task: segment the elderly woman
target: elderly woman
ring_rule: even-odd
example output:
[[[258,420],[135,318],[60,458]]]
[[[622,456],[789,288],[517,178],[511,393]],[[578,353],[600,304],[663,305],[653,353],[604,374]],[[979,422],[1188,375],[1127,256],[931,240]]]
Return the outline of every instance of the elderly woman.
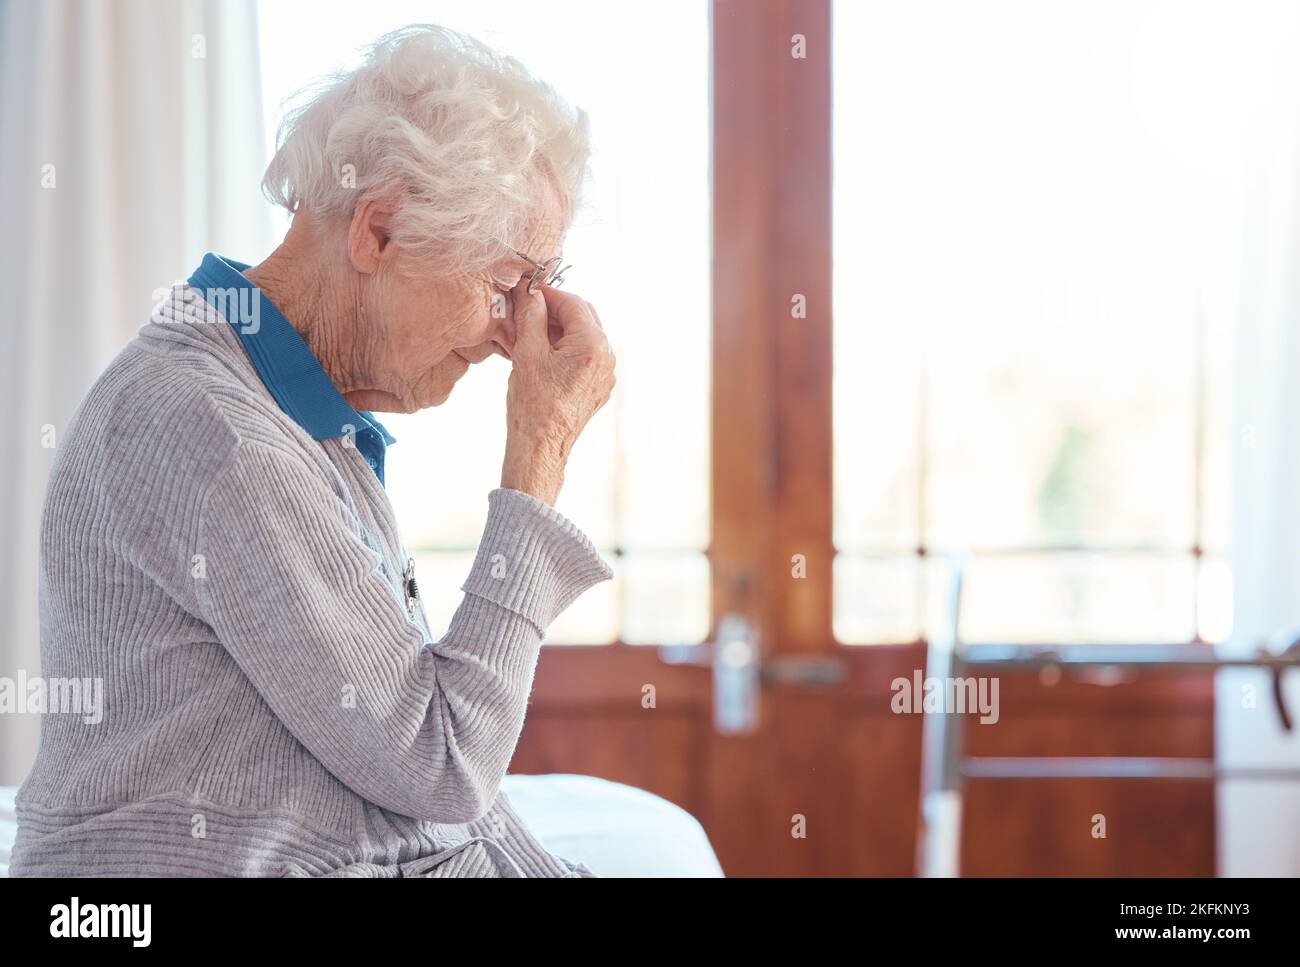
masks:
[[[553,508],[573,442],[612,392],[614,360],[592,305],[551,285],[589,155],[586,120],[514,61],[440,27],[412,27],[381,38],[358,70],[336,77],[287,119],[263,188],[295,214],[282,245],[255,267],[209,253],[186,284],[175,287],[94,386],[62,440],[42,522],[40,611],[43,675],[103,679],[104,717],[95,725],[71,715],[45,716],[37,764],[20,791],[12,875],[580,876],[592,871],[543,850],[498,790],[521,730],[541,641],[549,623],[583,591],[612,574],[583,532]],[[509,360],[508,427],[500,487],[488,493],[486,527],[449,629],[432,635],[384,485],[384,448],[394,440],[370,411],[410,412],[443,403],[467,369],[497,353]]]

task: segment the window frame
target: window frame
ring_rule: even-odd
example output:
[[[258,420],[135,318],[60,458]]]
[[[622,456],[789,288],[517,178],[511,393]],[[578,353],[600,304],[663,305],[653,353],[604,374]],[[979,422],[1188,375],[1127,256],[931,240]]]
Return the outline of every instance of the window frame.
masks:
[[[728,612],[745,613],[756,623],[765,655],[818,656],[894,652],[927,644],[923,610],[915,641],[844,643],[834,635],[833,447],[832,190],[832,0],[755,0],[744,5],[718,0],[712,4],[713,274],[712,502],[711,543],[713,626]],[[1202,645],[1199,580],[1206,562],[1203,535],[1205,432],[1205,333],[1198,330],[1195,514],[1193,546],[1185,550],[1193,558],[1198,589],[1193,599],[1193,639],[1161,643],[1173,648]],[[805,299],[806,317],[792,319],[790,302],[797,294]],[[1115,642],[1041,642],[1046,647],[1105,645]],[[797,36],[802,38],[808,57],[799,60],[790,52]],[[937,555],[922,543],[913,551],[921,563]],[[1094,554],[1106,548],[1079,545],[1070,550]],[[797,554],[805,576],[793,574]],[[1182,553],[1182,548],[1158,548],[1161,552]]]

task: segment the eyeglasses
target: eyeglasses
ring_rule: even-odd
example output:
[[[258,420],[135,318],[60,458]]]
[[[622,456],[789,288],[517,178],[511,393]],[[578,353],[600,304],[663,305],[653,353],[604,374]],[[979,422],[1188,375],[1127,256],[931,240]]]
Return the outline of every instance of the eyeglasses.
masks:
[[[540,278],[545,284],[557,288],[563,284],[564,274],[573,266],[569,265],[562,265],[562,256],[556,256],[543,263],[538,263],[525,254],[517,250],[513,250],[515,254],[529,262],[534,268],[528,283],[528,292],[532,292],[534,286]]]

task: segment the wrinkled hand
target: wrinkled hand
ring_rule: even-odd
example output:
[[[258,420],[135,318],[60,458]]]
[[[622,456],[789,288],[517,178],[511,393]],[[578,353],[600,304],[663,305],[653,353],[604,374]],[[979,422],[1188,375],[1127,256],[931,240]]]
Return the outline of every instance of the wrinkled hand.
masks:
[[[526,277],[512,291],[514,337],[511,352],[512,367],[507,394],[507,439],[501,486],[526,492],[553,506],[563,482],[564,469],[572,446],[593,415],[608,401],[615,383],[615,358],[594,307],[577,295],[539,284],[528,294]]]

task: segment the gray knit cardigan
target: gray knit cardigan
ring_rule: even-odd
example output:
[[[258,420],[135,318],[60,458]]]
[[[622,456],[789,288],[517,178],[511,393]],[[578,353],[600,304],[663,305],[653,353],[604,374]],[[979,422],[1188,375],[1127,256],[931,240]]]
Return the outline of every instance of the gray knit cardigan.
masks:
[[[613,576],[609,566],[570,519],[531,495],[504,488],[489,492],[485,530],[447,633],[433,636],[421,604],[409,610],[402,576],[407,556],[386,491],[348,437],[317,442],[275,404],[229,324],[178,286],[98,380],[60,440],[42,518],[39,580],[42,678],[102,682],[100,715],[50,708],[43,714],[38,759],[17,795],[18,830],[10,875],[477,876],[591,876],[591,870],[542,849],[498,789],[519,738],[545,628],[584,590]]]

